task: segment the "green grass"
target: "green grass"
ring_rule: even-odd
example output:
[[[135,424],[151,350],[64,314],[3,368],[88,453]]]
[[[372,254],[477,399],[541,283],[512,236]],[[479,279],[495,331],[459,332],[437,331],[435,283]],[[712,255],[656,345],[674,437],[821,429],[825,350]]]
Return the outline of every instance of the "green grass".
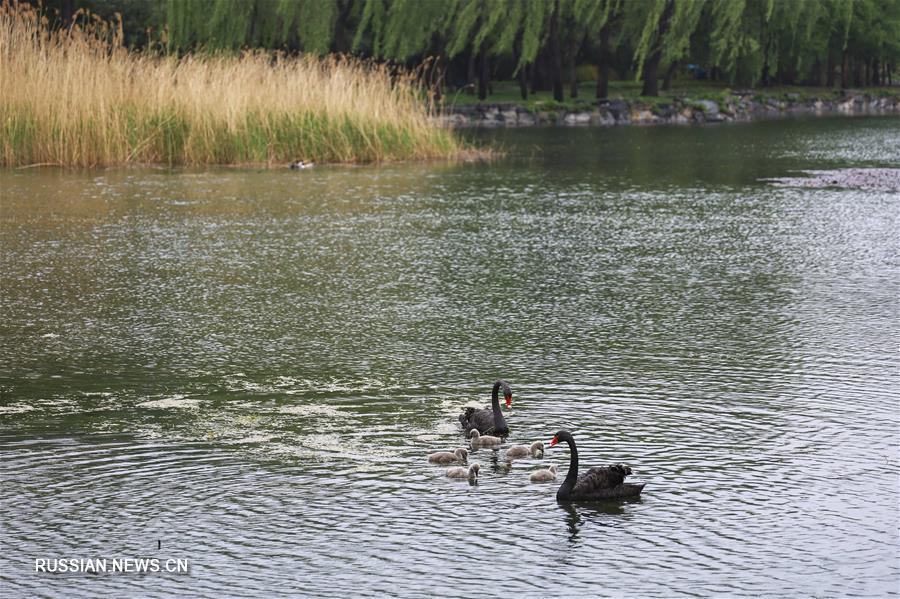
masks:
[[[561,102],[554,101],[551,91],[539,91],[522,101],[517,81],[497,81],[492,84],[493,92],[483,101],[479,101],[476,95],[465,92],[447,94],[444,99],[444,106],[461,106],[481,103],[494,104],[510,103],[524,108],[532,112],[586,109],[596,103],[595,94],[596,84],[592,81],[580,83],[578,98],[570,98],[566,87],[565,101]],[[609,98],[625,100],[631,104],[642,105],[657,111],[662,105],[688,101],[693,105],[699,100],[711,100],[720,104],[733,98],[732,92],[736,89],[746,89],[720,82],[683,80],[674,82],[671,90],[666,91],[660,90],[659,96],[641,96],[642,83],[637,81],[609,81]],[[814,98],[827,99],[839,99],[843,90],[834,88],[799,86],[775,86],[766,88],[756,88],[752,90],[757,100],[762,101],[768,99],[804,101]],[[900,92],[898,88],[875,87],[856,89],[851,91],[878,96],[897,96]],[[796,98],[787,95],[796,93]]]

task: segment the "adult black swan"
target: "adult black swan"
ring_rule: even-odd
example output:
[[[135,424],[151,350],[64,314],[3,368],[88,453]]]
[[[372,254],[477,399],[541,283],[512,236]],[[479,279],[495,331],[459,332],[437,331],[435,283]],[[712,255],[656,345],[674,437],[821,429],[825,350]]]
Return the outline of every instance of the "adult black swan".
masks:
[[[511,407],[512,401],[512,392],[507,382],[499,380],[494,383],[492,391],[492,408],[479,409],[468,407],[459,417],[463,430],[468,434],[473,428],[483,434],[488,433],[504,436],[509,434],[509,430],[500,410],[498,392],[502,386],[507,409]]]
[[[570,464],[567,476],[557,492],[557,500],[561,502],[586,501],[632,497],[639,496],[645,484],[632,484],[623,482],[632,471],[628,466],[621,464],[616,464],[605,467],[595,467],[590,469],[579,478],[578,473],[578,458],[577,449],[572,435],[567,430],[559,430],[553,438],[550,444],[551,448],[564,441],[568,443],[570,450]]]

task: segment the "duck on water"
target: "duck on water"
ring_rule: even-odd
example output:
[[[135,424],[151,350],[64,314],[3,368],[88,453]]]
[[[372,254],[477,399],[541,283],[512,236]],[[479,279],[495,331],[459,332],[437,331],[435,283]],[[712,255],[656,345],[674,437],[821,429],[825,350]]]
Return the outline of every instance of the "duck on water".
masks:
[[[499,391],[502,386],[507,409],[511,408],[512,402],[512,392],[507,382],[499,380],[494,383],[492,391],[492,404],[490,408],[479,409],[468,407],[463,414],[458,415],[463,429],[467,435],[474,429],[482,434],[489,433],[496,435],[505,436],[509,434],[509,430],[499,406]]]
[[[625,483],[625,478],[632,473],[631,468],[622,464],[615,464],[605,467],[594,467],[578,477],[578,453],[572,434],[565,430],[560,430],[555,435],[550,444],[551,448],[562,442],[566,442],[570,450],[570,464],[568,472],[564,481],[557,492],[557,500],[561,502],[572,502],[611,499],[639,496],[645,485]]]

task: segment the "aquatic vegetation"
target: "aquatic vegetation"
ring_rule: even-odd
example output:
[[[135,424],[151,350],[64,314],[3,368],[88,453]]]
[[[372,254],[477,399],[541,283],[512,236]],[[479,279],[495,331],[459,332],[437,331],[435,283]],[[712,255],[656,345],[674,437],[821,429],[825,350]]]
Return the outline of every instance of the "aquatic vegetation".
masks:
[[[231,54],[162,55],[151,52],[133,52],[121,47],[121,23],[109,23],[82,13],[69,30],[51,30],[47,19],[27,5],[2,4],[0,14],[0,164],[8,166],[47,164],[82,167],[142,163],[177,165],[228,164],[287,164],[293,160],[339,163],[462,157],[471,152],[454,134],[436,124],[413,75],[393,72],[386,66],[344,57],[317,58],[259,51]]]

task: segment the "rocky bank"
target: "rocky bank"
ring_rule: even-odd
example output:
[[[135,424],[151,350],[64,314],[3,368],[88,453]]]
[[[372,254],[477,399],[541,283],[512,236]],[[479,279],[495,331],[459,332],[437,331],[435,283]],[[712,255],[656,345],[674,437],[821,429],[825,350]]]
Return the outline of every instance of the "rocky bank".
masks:
[[[900,92],[885,96],[845,91],[838,96],[820,97],[802,96],[798,93],[786,93],[779,96],[760,94],[754,91],[733,91],[720,100],[682,98],[650,104],[641,100],[608,99],[575,108],[530,109],[513,103],[495,103],[448,106],[438,118],[442,124],[452,127],[495,127],[548,125],[571,126],[592,126],[682,124],[694,124],[744,121],[793,115],[815,115],[838,114],[852,115],[900,113]]]

